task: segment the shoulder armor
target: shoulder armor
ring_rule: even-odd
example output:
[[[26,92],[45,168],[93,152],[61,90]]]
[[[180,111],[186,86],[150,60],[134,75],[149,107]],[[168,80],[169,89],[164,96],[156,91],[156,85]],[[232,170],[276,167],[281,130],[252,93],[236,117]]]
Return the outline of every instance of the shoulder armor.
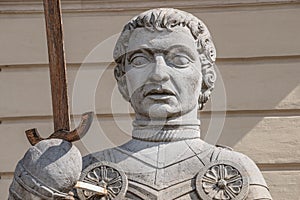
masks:
[[[207,165],[203,168],[199,172],[196,177],[196,190],[201,200],[202,199],[209,199],[230,200],[228,199],[237,200],[243,200],[247,197],[249,189],[249,178],[245,168],[237,163],[225,160],[216,160]]]
[[[258,199],[263,197],[266,199],[272,199],[267,185],[263,176],[259,169],[252,159],[245,155],[244,154],[233,151],[229,151],[224,149],[220,153],[218,157],[218,160],[228,160],[235,163],[238,163],[243,166],[243,167],[246,171],[249,177],[249,186],[250,184],[249,192],[249,196],[254,197],[256,197],[252,199]],[[269,197],[270,198],[265,198],[265,197]]]
[[[256,165],[253,160],[252,160],[247,156],[241,153],[240,153],[233,151],[232,151],[225,150],[221,151],[218,157],[218,160],[228,160],[235,163],[238,163],[244,167],[246,171],[249,175],[249,181],[250,185],[261,185],[265,187],[267,187],[267,185],[259,169]]]

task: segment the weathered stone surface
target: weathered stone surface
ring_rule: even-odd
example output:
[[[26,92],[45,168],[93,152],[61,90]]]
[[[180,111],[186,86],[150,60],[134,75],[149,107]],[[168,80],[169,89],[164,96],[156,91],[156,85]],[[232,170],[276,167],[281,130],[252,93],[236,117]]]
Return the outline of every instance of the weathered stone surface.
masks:
[[[200,122],[197,118],[198,110],[203,108],[215,86],[216,74],[214,67],[216,56],[216,51],[209,32],[203,22],[192,15],[178,10],[170,9],[154,9],[140,14],[126,24],[118,40],[113,54],[116,64],[114,71],[119,90],[125,100],[129,101],[135,112],[135,119],[133,123],[132,140],[120,146],[87,155],[83,159],[83,164],[88,173],[95,174],[94,165],[100,165],[102,169],[106,168],[105,162],[119,166],[128,177],[128,185],[123,186],[122,189],[127,188],[127,192],[121,195],[131,199],[225,199],[272,199],[265,181],[261,173],[253,161],[244,155],[230,150],[213,146],[200,139]],[[96,176],[99,183],[105,182],[104,188],[110,190],[109,183],[104,175]],[[82,199],[97,198],[97,193],[81,196]],[[109,192],[106,198],[113,199]],[[115,195],[121,194],[110,191]]]
[[[14,180],[9,188],[10,195],[9,199],[13,200],[21,198],[26,199],[37,199],[52,198],[56,199],[61,196],[67,196],[67,193],[72,190],[79,178],[82,168],[82,161],[80,152],[75,146],[68,142],[60,139],[48,139],[40,142],[34,146],[30,147],[21,160],[19,161],[15,170]]]
[[[300,183],[300,175],[299,171],[262,171],[263,174],[270,189],[272,196],[276,197],[276,200],[287,200],[285,199],[297,200],[300,195],[299,191]],[[8,197],[8,193],[7,193],[9,186],[12,181],[12,179],[0,179],[0,198],[3,199],[7,199]]]

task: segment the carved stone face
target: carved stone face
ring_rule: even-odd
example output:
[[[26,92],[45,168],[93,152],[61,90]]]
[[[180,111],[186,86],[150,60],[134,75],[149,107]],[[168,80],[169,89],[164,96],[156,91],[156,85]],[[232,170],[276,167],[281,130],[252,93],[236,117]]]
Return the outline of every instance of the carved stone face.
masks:
[[[126,78],[127,85],[131,103],[138,117],[142,119],[163,119],[181,116],[193,111],[197,112],[198,99],[200,94],[202,81],[201,66],[196,46],[195,40],[192,36],[188,28],[178,26],[169,31],[167,29],[152,32],[144,28],[138,28],[133,31],[129,40],[125,64]]]

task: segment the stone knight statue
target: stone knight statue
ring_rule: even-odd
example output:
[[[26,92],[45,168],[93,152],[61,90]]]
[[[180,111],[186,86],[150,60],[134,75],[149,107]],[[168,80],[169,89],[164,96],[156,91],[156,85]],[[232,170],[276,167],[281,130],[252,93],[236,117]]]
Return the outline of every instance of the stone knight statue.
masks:
[[[124,98],[129,101],[135,112],[135,118],[133,125],[132,139],[123,145],[87,155],[81,160],[80,154],[71,143],[54,139],[42,141],[30,149],[16,167],[15,180],[10,189],[10,199],[77,199],[132,199],[136,200],[149,199],[169,200],[173,199],[234,200],[268,200],[272,199],[265,181],[261,173],[253,161],[245,155],[226,148],[218,147],[207,143],[200,139],[200,122],[197,117],[198,109],[202,109],[209,98],[213,89],[216,78],[215,68],[216,51],[209,32],[204,23],[193,15],[180,10],[165,8],[160,8],[147,11],[135,17],[126,24],[117,42],[114,52],[114,58],[116,63],[115,74],[119,90]],[[43,167],[52,165],[51,170],[43,170],[38,167]],[[84,186],[71,189],[77,182]],[[47,162],[38,163],[42,156]],[[50,152],[47,159],[44,152]],[[97,192],[97,188],[102,188],[102,192]],[[57,176],[65,179],[51,178]]]

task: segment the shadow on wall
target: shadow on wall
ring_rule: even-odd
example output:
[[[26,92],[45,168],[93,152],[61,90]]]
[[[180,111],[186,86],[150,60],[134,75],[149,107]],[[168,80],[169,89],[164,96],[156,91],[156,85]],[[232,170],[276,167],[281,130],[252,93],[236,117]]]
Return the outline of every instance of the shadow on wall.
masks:
[[[299,63],[300,59],[267,60],[251,60],[243,62],[225,62],[219,64],[221,73],[225,84],[227,99],[227,106],[228,114],[226,118],[225,125],[221,136],[219,142],[234,147],[247,133],[258,131],[269,131],[270,137],[272,137],[271,134],[279,130],[274,127],[268,127],[269,121],[264,117],[269,117],[274,119],[277,117],[292,116],[299,115],[300,101],[299,97],[300,93],[300,78],[299,80],[300,69],[297,63]],[[287,124],[280,124],[283,128],[288,129]],[[278,123],[277,127],[281,127]]]

